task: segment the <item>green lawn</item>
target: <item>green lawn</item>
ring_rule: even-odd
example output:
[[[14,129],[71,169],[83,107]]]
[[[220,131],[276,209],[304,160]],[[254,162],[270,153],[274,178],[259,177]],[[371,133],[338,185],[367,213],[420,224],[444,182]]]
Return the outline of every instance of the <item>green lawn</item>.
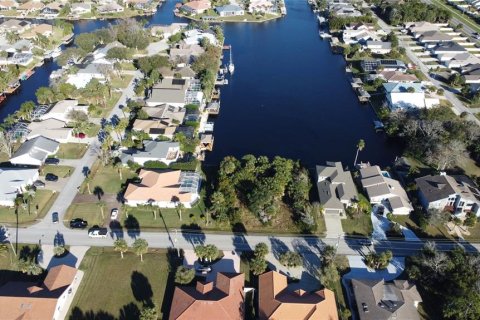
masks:
[[[104,208],[104,217],[102,218],[101,212],[101,208],[95,203],[82,203],[78,204],[74,204],[70,205],[65,214],[64,218],[64,222],[67,227],[69,222],[72,218],[81,218],[87,221],[89,226],[97,225],[104,226],[106,221],[109,217],[109,212],[107,208]]]
[[[35,259],[38,252],[38,246],[30,244],[13,244],[13,248],[18,252],[16,257],[14,253],[10,244],[7,244],[8,252],[4,256],[0,256],[0,286],[10,281],[25,281],[38,283],[40,281],[44,279],[45,273],[41,275],[37,276],[29,276],[17,271],[16,265],[16,261],[20,256],[24,258]]]
[[[136,70],[135,66],[134,66],[133,62],[121,62],[120,65],[121,65],[121,69],[127,71],[132,71]]]
[[[100,129],[100,125],[96,124],[90,123],[87,129],[86,129],[84,133],[88,136],[86,137],[96,137]]]
[[[67,319],[138,319],[143,304],[155,304],[158,309],[160,319],[167,319],[173,294],[174,287],[172,270],[176,270],[179,262],[174,256],[170,256],[166,250],[152,250],[143,256],[145,261],[141,262],[139,257],[131,253],[126,253],[124,259],[110,248],[97,248],[93,247],[88,250],[80,266],[85,273],[82,281],[73,302]]]
[[[477,222],[475,226],[473,227],[469,227],[468,230],[470,233],[470,235],[468,236],[464,236],[465,238],[466,239],[472,242],[480,242],[480,223]]]
[[[106,108],[102,108],[102,112],[101,113],[100,118],[104,117],[108,117],[108,116],[113,108],[117,103],[121,96],[121,93],[117,92],[113,92],[111,97],[107,100]]]
[[[92,192],[97,187],[101,188],[104,193],[116,194],[122,190],[122,185],[126,183],[127,180],[132,178],[137,175],[128,168],[122,168],[122,180],[118,172],[118,169],[111,166],[103,166],[99,160],[90,168],[92,180],[89,184]],[[88,194],[88,189],[85,181],[80,188],[80,192],[84,194]]]
[[[113,77],[111,81],[111,84],[113,88],[126,88],[132,79],[134,77],[131,75],[123,75],[123,78],[117,77]]]
[[[57,165],[45,165],[41,170],[42,177],[49,173],[55,174],[56,175],[61,178],[64,178],[69,177],[74,170],[74,168],[69,166]]]
[[[351,218],[343,219],[341,220],[343,231],[348,235],[370,236],[373,230],[372,224],[371,222],[371,218],[369,214],[365,214],[353,219]]]
[[[18,210],[18,219],[20,224],[33,222],[37,219],[43,218],[47,213],[53,204],[58,194],[50,190],[45,190],[39,189],[36,191],[36,195],[32,202],[30,206],[30,215],[28,212],[28,206],[20,206]],[[15,209],[6,207],[0,207],[0,223],[4,223],[12,225],[16,223]]]
[[[432,226],[427,226],[426,230],[422,230],[409,216],[394,216],[394,221],[408,228],[414,232],[418,237],[423,238],[442,238],[453,239],[453,237],[448,233],[447,229],[443,226],[438,227]]]
[[[88,144],[78,143],[63,143],[61,144],[60,145],[59,150],[56,155],[60,158],[63,159],[81,159],[85,153],[88,148]]]

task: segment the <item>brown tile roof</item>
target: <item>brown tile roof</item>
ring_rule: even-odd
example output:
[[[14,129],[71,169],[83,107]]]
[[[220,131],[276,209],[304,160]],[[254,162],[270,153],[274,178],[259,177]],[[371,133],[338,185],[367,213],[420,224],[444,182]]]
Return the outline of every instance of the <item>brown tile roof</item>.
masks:
[[[51,268],[42,285],[38,287],[35,283],[23,282],[8,282],[0,288],[0,319],[5,320],[13,320],[24,319],[28,320],[49,319],[53,318],[58,298],[62,295],[66,288],[72,283],[77,272],[77,269],[65,265],[62,265]]]
[[[196,287],[176,287],[175,290],[171,309],[169,319],[202,320],[206,319],[213,320],[239,320],[243,319],[244,313],[244,274],[230,273],[222,273],[218,272],[215,284],[198,282]]]
[[[263,320],[266,319],[276,320],[285,319],[295,319],[338,320],[338,316],[334,294],[331,290],[325,289],[310,293],[300,289],[294,292],[287,289],[287,277],[274,271],[270,271],[259,276],[259,319]]]
[[[197,1],[192,1],[184,4],[184,6],[186,6],[198,11],[199,10],[206,10],[211,8],[211,5],[209,1],[203,0],[195,0]]]

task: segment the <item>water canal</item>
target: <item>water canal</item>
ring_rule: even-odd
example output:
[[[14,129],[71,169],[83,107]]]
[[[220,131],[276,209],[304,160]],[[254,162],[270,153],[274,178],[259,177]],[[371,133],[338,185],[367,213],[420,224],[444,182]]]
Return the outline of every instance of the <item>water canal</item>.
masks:
[[[221,114],[216,118],[214,131],[215,141],[214,151],[206,156],[205,165],[216,165],[224,156],[231,155],[239,157],[246,154],[274,156],[278,155],[300,160],[309,168],[326,160],[339,161],[351,165],[355,155],[355,145],[360,138],[366,140],[366,147],[358,159],[385,166],[389,165],[400,152],[399,147],[388,141],[385,137],[374,132],[372,122],[374,115],[369,107],[359,103],[347,80],[345,73],[345,63],[342,57],[331,53],[328,42],[320,40],[316,19],[305,0],[286,0],[288,15],[282,19],[261,24],[224,24],[226,43],[232,45],[236,72],[228,85],[222,88]],[[48,85],[48,75],[59,66],[54,63],[47,63],[41,68],[25,83],[18,95],[11,97],[0,109],[0,119],[16,110],[22,102],[34,99],[37,87]],[[148,18],[149,24],[166,24],[181,20],[173,16],[172,11],[175,1],[168,0],[154,16]],[[75,24],[75,33],[89,32],[108,25],[109,21],[81,21]]]

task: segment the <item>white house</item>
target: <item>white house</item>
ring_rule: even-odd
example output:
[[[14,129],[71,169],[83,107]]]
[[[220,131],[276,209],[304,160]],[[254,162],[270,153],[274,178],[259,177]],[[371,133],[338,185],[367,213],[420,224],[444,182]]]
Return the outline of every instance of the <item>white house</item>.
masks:
[[[185,29],[188,25],[189,24],[183,23],[173,23],[169,25],[153,25],[150,27],[150,31],[153,36],[160,34],[162,34],[165,39],[167,39],[173,35]]]
[[[419,83],[405,83],[399,82],[397,83],[384,83],[383,86],[385,90],[388,105],[391,110],[400,109],[425,108],[430,108],[435,106],[439,104],[439,98],[426,97],[423,85]]]
[[[365,48],[370,50],[372,53],[379,54],[386,54],[390,52],[391,50],[391,44],[390,42],[376,41],[366,41],[366,43]]]
[[[38,179],[39,173],[37,168],[32,169],[11,167],[6,167],[4,168],[0,168],[0,181],[3,183],[0,183],[0,206],[13,207],[16,196],[24,192],[27,186],[32,185],[34,181]]]
[[[275,9],[273,4],[271,1],[267,0],[251,0],[249,6],[248,11],[251,13],[275,13]]]
[[[159,161],[164,163],[168,165],[178,160],[180,153],[180,146],[178,142],[148,140],[144,142],[144,150],[126,150],[121,153],[120,158],[122,162],[126,165],[128,161],[132,161],[139,164],[143,166],[147,161]]]
[[[40,136],[56,141],[60,143],[65,143],[70,142],[73,136],[73,128],[67,127],[65,122],[52,118],[42,121],[34,121],[28,124],[28,129],[30,132],[26,135],[26,139],[29,140]]]
[[[55,119],[61,121],[68,122],[72,120],[68,117],[72,111],[84,112],[82,113],[88,114],[88,105],[79,105],[77,100],[63,100],[58,102],[46,113],[42,115],[39,119],[44,120],[51,119]]]
[[[83,3],[72,3],[71,6],[71,13],[74,14],[80,15],[88,13],[92,12],[91,11],[91,3],[85,2],[81,2]]]
[[[243,8],[237,5],[227,4],[229,5],[220,6],[215,8],[215,9],[219,15],[219,16],[223,17],[236,16],[242,16],[246,13],[245,12]]]
[[[88,64],[85,68],[79,69],[77,73],[68,75],[67,81],[66,82],[73,85],[79,89],[84,88],[92,79],[96,79],[101,82],[105,82],[105,77],[103,73],[99,69],[99,65],[93,64]]]
[[[205,38],[209,40],[210,44],[217,45],[217,40],[214,34],[213,33],[205,32],[202,31],[197,29],[193,29],[184,32],[185,39],[183,39],[183,43],[188,46],[189,45],[193,45],[200,44],[201,39]]]
[[[41,166],[45,160],[48,156],[56,154],[59,148],[60,144],[56,141],[40,136],[29,140],[25,141],[16,152],[15,152],[10,160],[11,163],[15,165],[24,165]]]

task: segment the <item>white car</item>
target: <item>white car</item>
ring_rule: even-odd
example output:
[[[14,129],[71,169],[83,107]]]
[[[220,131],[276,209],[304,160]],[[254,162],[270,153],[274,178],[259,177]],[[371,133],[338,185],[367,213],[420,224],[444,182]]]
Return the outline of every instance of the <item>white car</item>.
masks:
[[[108,232],[107,228],[101,228],[97,226],[95,226],[88,232],[88,236],[92,238],[106,238],[108,233]]]
[[[111,214],[111,220],[116,220],[118,218],[118,214],[119,212],[117,208],[113,208],[115,209],[112,209]]]

